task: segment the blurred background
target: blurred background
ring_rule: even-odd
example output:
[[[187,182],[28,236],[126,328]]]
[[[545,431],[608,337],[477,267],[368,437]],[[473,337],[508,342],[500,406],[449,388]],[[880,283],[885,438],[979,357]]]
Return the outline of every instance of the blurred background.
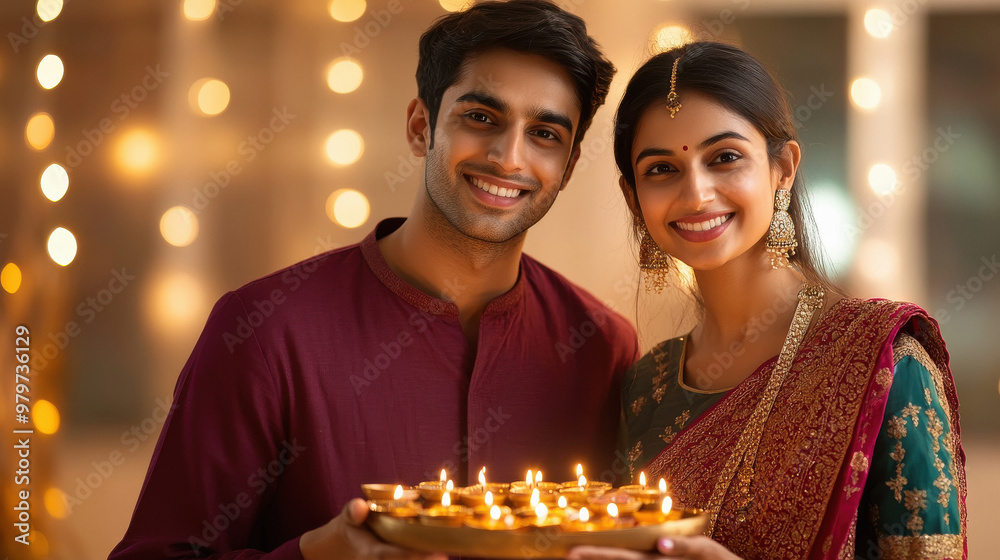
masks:
[[[0,164],[0,327],[3,357],[0,471],[0,553],[13,558],[103,559],[124,533],[179,373],[215,300],[228,290],[311,255],[359,241],[382,218],[407,214],[420,181],[421,162],[409,154],[403,135],[405,107],[415,93],[416,41],[434,18],[465,6],[460,0],[189,0],[131,1],[7,0],[0,5]],[[607,105],[597,115],[570,186],[528,237],[527,252],[570,277],[636,322],[646,345],[690,328],[691,318],[668,299],[637,295],[637,269],[610,149],[611,117],[629,76],[650,54],[682,42],[705,38],[739,44],[762,60],[786,86],[804,147],[803,170],[833,277],[856,295],[914,300],[936,316],[948,343],[962,407],[962,434],[968,458],[971,558],[995,556],[1000,480],[997,343],[1000,330],[1000,80],[1000,2],[992,0],[715,0],[559,0],[560,4],[582,16],[619,70]],[[13,543],[16,503],[14,429],[31,429],[30,546]],[[17,423],[14,376],[16,325],[31,331],[30,424]]]

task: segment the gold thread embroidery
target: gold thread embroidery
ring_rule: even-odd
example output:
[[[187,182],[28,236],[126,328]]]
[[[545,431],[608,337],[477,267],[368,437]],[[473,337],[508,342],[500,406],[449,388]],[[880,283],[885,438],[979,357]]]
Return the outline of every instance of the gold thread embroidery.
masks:
[[[901,415],[902,418],[910,417],[912,421],[913,427],[918,427],[920,407],[910,402],[906,407],[903,408]]]
[[[900,440],[907,436],[907,429],[905,419],[898,416],[894,416],[890,419],[887,433],[891,438]]]
[[[690,418],[690,411],[686,410],[680,415],[675,418],[674,425],[679,428],[683,428],[687,423]]]
[[[853,456],[850,464],[852,469],[849,485],[845,485],[844,490],[848,499],[855,493],[861,491],[860,480],[860,476],[868,471],[869,465],[869,459],[863,452],[857,451]]]
[[[892,372],[887,368],[881,368],[876,377],[876,382],[881,386],[885,387],[891,384],[892,378]]]
[[[879,545],[883,560],[891,560],[918,558],[931,559],[964,558],[964,535],[949,535],[936,534],[910,537],[904,536],[889,536],[880,540]]]
[[[905,499],[904,504],[907,510],[911,512],[911,516],[907,524],[907,529],[911,530],[916,537],[923,528],[924,520],[920,513],[927,508],[927,492],[924,490],[913,489],[904,491]]]
[[[674,431],[673,426],[668,426],[664,429],[664,433],[659,437],[664,441],[666,445],[669,445],[677,434]]]
[[[924,410],[928,420],[928,426],[927,430],[932,437],[932,444],[934,453],[937,454],[940,450],[940,444],[939,439],[943,434],[944,430],[942,422],[938,418],[936,410],[932,408]]]
[[[929,388],[925,388],[924,391],[924,395],[926,403],[929,405],[932,403],[932,398],[931,393]]]
[[[640,396],[632,403],[631,408],[633,415],[638,416],[641,411],[645,405],[647,401],[646,396]]]

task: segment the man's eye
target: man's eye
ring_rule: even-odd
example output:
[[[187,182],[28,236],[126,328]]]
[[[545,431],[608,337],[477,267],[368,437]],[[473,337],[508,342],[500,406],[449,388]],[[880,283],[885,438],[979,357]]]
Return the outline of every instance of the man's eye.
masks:
[[[470,113],[466,116],[471,119],[481,123],[490,123],[491,119],[486,115],[482,113]]]

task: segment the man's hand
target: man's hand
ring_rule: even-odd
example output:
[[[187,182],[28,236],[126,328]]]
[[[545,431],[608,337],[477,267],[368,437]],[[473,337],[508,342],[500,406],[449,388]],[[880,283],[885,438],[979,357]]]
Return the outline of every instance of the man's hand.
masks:
[[[676,537],[660,539],[657,544],[658,551],[664,556],[639,551],[615,548],[584,546],[574,547],[567,556],[567,560],[653,560],[676,559],[701,560],[740,560],[722,545],[706,536],[696,536],[694,537]]]
[[[448,560],[444,554],[421,553],[397,547],[380,541],[364,524],[369,511],[364,500],[354,499],[347,504],[342,513],[323,526],[302,535],[299,542],[300,550],[305,560],[366,560],[370,559],[389,560]]]

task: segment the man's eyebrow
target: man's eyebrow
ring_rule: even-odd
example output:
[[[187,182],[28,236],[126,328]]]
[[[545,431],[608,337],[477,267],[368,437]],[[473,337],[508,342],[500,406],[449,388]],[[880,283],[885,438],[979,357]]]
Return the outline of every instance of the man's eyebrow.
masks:
[[[502,114],[510,114],[510,105],[494,96],[480,92],[473,91],[463,94],[456,99],[456,103],[475,103],[483,105],[492,109]],[[528,118],[564,128],[569,133],[573,133],[573,123],[571,118],[564,114],[554,111],[542,108],[534,109]]]
[[[734,131],[726,131],[708,138],[698,145],[699,149],[704,149],[714,144],[726,139],[736,139],[750,142],[746,137]],[[635,164],[647,157],[662,156],[672,156],[676,155],[674,151],[662,148],[646,148],[639,153],[635,160]]]

